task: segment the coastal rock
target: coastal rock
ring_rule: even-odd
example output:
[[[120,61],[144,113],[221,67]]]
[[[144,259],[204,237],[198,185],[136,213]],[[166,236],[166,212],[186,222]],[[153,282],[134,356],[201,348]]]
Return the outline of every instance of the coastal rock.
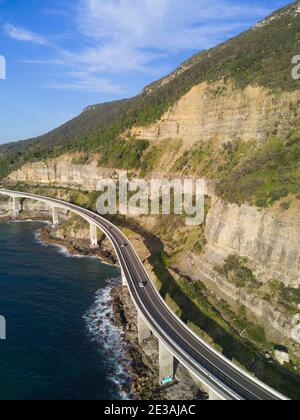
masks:
[[[275,350],[274,354],[276,359],[279,363],[279,364],[283,366],[290,363],[290,359],[287,349],[286,351],[282,350]]]

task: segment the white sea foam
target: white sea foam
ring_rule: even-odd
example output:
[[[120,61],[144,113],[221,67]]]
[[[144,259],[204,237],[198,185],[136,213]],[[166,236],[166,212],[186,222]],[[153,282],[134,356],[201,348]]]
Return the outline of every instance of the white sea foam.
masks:
[[[40,229],[38,230],[34,233],[34,238],[35,242],[39,243],[40,245],[45,246],[45,243],[42,241],[41,236],[41,231]]]
[[[130,382],[131,378],[126,369],[128,362],[124,349],[126,345],[124,339],[124,333],[122,328],[116,326],[112,320],[113,314],[111,292],[112,288],[119,284],[119,279],[109,279],[107,287],[96,292],[94,305],[92,307],[84,317],[87,327],[88,333],[92,341],[99,344],[99,348],[104,349],[105,352],[109,357],[111,363],[109,376],[112,382],[118,387],[121,399],[127,399],[132,398],[127,390],[130,389]]]
[[[99,258],[96,256],[90,255],[74,254],[69,251],[65,246],[56,244],[52,244],[52,246],[56,247],[61,255],[62,255],[68,258],[89,258],[97,260]]]

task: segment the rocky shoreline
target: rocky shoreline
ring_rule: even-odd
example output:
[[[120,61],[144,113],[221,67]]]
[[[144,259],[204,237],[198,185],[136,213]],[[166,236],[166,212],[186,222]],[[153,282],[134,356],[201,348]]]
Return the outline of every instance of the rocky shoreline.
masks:
[[[101,246],[92,248],[87,240],[63,239],[56,237],[53,233],[53,228],[51,225],[41,229],[41,233],[40,237],[43,242],[49,244],[61,246],[65,248],[72,255],[77,255],[95,257],[99,258],[102,262],[111,265],[117,265],[117,260],[111,251],[106,248]]]

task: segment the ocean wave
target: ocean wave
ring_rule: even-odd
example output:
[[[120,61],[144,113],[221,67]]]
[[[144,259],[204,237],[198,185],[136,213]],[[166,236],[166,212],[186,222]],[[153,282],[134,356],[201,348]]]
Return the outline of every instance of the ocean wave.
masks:
[[[100,259],[96,256],[92,255],[72,254],[64,245],[52,244],[52,246],[56,247],[61,255],[68,258],[78,258],[76,259],[87,258],[96,260]]]
[[[38,229],[36,232],[35,230],[34,237],[35,242],[39,243],[40,245],[44,246],[46,245],[41,238],[41,229]]]
[[[110,361],[111,365],[109,371],[109,378],[118,388],[121,399],[125,400],[133,398],[130,394],[130,386],[131,378],[126,368],[128,361],[124,350],[125,346],[124,335],[122,328],[116,326],[112,321],[113,317],[111,290],[119,284],[119,279],[109,279],[106,287],[97,291],[95,295],[95,301],[92,307],[84,317],[87,327],[88,335],[93,342],[99,345],[99,349],[104,350]]]

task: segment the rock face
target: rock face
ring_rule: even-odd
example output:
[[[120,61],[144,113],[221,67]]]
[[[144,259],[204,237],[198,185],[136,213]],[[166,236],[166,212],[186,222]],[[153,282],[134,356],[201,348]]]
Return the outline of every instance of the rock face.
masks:
[[[231,254],[236,254],[247,257],[252,260],[265,276],[266,280],[277,279],[292,287],[300,287],[300,223],[299,202],[295,202],[288,212],[277,210],[260,210],[255,207],[244,205],[240,207],[225,203],[221,200],[215,200],[208,215],[206,226],[206,238],[208,242],[208,248],[210,255],[215,257],[215,263]]]
[[[281,207],[263,210],[246,205],[239,206],[225,203],[214,196],[207,218],[205,233],[207,244],[202,255],[196,255],[190,251],[183,260],[178,262],[178,268],[184,274],[195,280],[202,280],[208,288],[234,305],[243,306],[254,316],[259,325],[263,326],[269,338],[275,342],[284,338],[294,341],[293,332],[294,325],[292,317],[287,313],[282,312],[261,296],[257,294],[255,289],[251,291],[247,289],[238,287],[216,272],[215,267],[220,264],[230,255],[236,254],[248,258],[259,280],[267,285],[272,279],[284,283],[286,287],[299,288],[300,284],[300,201],[295,201],[288,211],[282,212]]]
[[[285,364],[289,364],[290,362],[290,358],[288,352],[289,351],[285,351],[277,350],[274,352],[276,360],[278,361],[280,365],[284,366]]]
[[[34,214],[38,214],[45,217],[45,218],[50,219],[51,217],[51,211],[50,211],[48,206],[42,203],[35,201],[27,200],[23,200],[20,204],[20,211],[21,209],[24,213],[25,211],[25,217],[27,214],[34,217]],[[11,216],[12,214],[12,203],[10,199],[0,200],[0,216]]]
[[[256,320],[257,324],[261,326],[265,329],[266,335],[271,342],[281,342],[282,339],[293,340],[293,331],[294,325],[290,316],[285,315],[278,310],[270,303],[256,296],[255,291],[251,293],[246,288],[238,288],[223,277],[214,270],[214,259],[216,255],[212,254],[209,247],[203,256],[197,256],[191,252],[186,255],[185,260],[178,263],[178,268],[180,272],[188,276],[195,281],[201,280],[214,294],[228,302],[236,308],[243,306],[247,309],[249,314]],[[221,258],[219,254],[217,258]]]
[[[279,95],[272,94],[265,89],[257,86],[249,86],[243,90],[238,89],[229,83],[220,82],[211,84],[205,82],[193,88],[156,123],[147,128],[137,127],[132,129],[131,134],[141,139],[156,141],[170,138],[175,139],[180,138],[186,147],[200,141],[208,141],[214,139],[222,143],[234,140],[239,138],[245,140],[265,140],[268,134],[276,129],[278,133],[287,133],[292,125],[295,117],[291,109],[300,97],[300,92],[286,93]]]
[[[56,185],[63,187],[72,187],[79,188],[86,191],[95,191],[96,189],[97,183],[100,179],[112,177],[116,171],[107,169],[99,168],[97,158],[96,158],[87,164],[76,164],[76,155],[65,155],[57,159],[54,159],[27,164],[19,170],[11,174],[8,179],[15,182],[29,182],[33,184]]]

